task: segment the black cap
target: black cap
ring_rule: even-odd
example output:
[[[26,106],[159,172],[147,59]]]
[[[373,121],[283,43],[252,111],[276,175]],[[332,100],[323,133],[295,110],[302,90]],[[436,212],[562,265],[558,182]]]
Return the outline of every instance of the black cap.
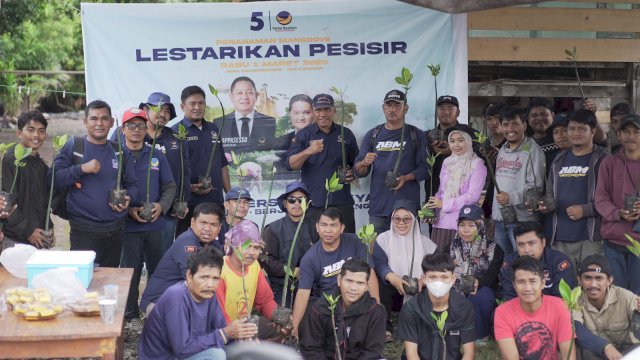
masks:
[[[457,107],[459,107],[459,103],[458,99],[454,96],[448,95],[443,95],[438,98],[436,104],[437,106],[447,103],[455,105]]]
[[[609,263],[603,255],[595,254],[585,257],[581,262],[579,268],[579,275],[588,272],[597,272],[607,274],[609,277],[611,274],[611,269]]]
[[[393,205],[393,212],[394,212],[398,209],[404,209],[410,212],[415,216],[417,215],[418,211],[418,204],[415,202],[410,200],[404,199],[400,199],[395,201]]]
[[[628,124],[633,124],[636,128],[640,129],[640,116],[635,114],[629,114],[622,119],[620,123],[620,129],[622,129]]]
[[[633,109],[629,104],[625,103],[618,103],[613,106],[610,111],[610,118],[612,118],[617,115],[627,115],[635,113]]]
[[[483,211],[479,206],[471,204],[473,205],[464,205],[459,212],[458,220],[466,219],[467,220],[471,220],[475,221],[481,219],[483,214]]]
[[[334,100],[332,96],[327,94],[318,94],[313,98],[313,102],[312,105],[314,109],[329,108],[334,107]]]
[[[564,127],[568,127],[568,122],[569,122],[568,118],[568,114],[564,113],[559,113],[555,115],[555,116],[552,123],[547,130],[547,134],[552,136],[554,128],[559,126]]]
[[[234,187],[230,189],[230,191],[226,194],[225,199],[225,201],[232,200],[236,200],[239,198],[244,199],[253,200],[248,190],[243,188],[235,187]]]
[[[406,97],[403,91],[396,90],[395,89],[390,91],[385,95],[383,102],[385,103],[389,101],[392,101],[400,103],[405,103],[406,101]]]

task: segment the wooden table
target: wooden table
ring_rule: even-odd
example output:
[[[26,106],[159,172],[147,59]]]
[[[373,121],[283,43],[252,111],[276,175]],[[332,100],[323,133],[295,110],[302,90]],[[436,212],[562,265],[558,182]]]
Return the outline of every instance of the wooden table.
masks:
[[[48,358],[71,357],[101,357],[105,359],[122,359],[124,352],[124,341],[123,336],[125,306],[132,276],[134,269],[104,268],[95,268],[89,290],[102,292],[103,284],[118,284],[118,302],[114,324],[106,325],[101,322],[100,317],[80,317],[67,310],[54,319],[43,321],[27,321],[11,312],[0,313],[0,358]],[[0,293],[4,293],[5,289],[17,286],[27,286],[27,280],[15,278],[8,273],[5,268],[0,266]]]

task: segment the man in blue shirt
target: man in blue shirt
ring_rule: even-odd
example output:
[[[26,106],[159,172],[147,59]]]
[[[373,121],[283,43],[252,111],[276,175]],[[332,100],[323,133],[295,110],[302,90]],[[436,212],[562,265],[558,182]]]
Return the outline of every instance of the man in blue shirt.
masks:
[[[227,358],[222,347],[232,339],[241,339],[250,338],[257,334],[256,324],[236,320],[227,326],[221,307],[216,298],[215,293],[219,282],[223,261],[218,249],[206,248],[190,256],[187,264],[186,281],[173,285],[161,296],[146,322],[142,332],[139,344],[139,357],[144,360],[179,359],[205,359],[222,360]]]
[[[167,161],[162,152],[153,150],[150,146],[144,144],[147,122],[146,113],[137,107],[126,111],[122,118],[125,141],[124,145],[132,153],[137,179],[148,179],[148,187],[141,188],[140,195],[141,202],[132,205],[129,209],[125,229],[120,266],[134,269],[133,279],[131,281],[125,314],[125,320],[129,321],[138,318],[138,290],[143,264],[145,262],[149,277],[152,275],[163,254],[163,245],[164,216],[171,206],[176,190],[176,186]],[[141,215],[142,209],[142,202],[148,202],[152,203],[151,219],[144,219]]]
[[[341,136],[341,126],[334,123],[336,109],[334,105],[334,100],[329,94],[319,94],[313,98],[313,107],[317,123],[308,126],[297,133],[295,139],[287,153],[285,162],[290,171],[301,170],[301,179],[311,193],[311,206],[308,211],[310,219],[317,220],[325,206],[328,195],[328,206],[339,208],[344,217],[345,232],[355,233],[354,202],[351,194],[350,185],[354,178],[352,169],[347,174],[347,182],[341,190],[328,194],[324,184],[342,164],[342,153],[341,148],[344,143],[346,157],[346,164],[352,168],[358,152],[357,142],[351,130],[344,128],[344,142]]]
[[[145,137],[145,144],[150,145],[153,143],[154,137],[156,142],[155,149],[162,152],[165,156],[167,160],[177,188],[175,195],[174,203],[180,201],[181,185],[182,187],[182,200],[188,202],[191,196],[190,169],[190,164],[188,154],[187,142],[176,138],[172,129],[165,126],[168,122],[176,117],[176,112],[169,96],[160,92],[154,92],[149,95],[146,103],[140,103],[139,108],[144,110],[147,114],[148,120],[147,125],[148,125]],[[163,238],[163,251],[165,251],[170,247],[174,240],[178,217],[172,213],[173,208],[164,215],[165,224]],[[155,106],[162,105],[158,112],[154,111],[149,105]],[[182,156],[180,148],[182,146]]]
[[[311,247],[303,257],[300,264],[300,273],[297,292],[293,310],[293,317],[294,335],[297,334],[297,328],[309,304],[322,297],[322,293],[333,294],[337,292],[337,286],[336,277],[340,272],[342,266],[346,260],[355,257],[368,260],[371,268],[371,275],[368,282],[371,296],[377,299],[379,298],[378,283],[372,263],[372,259],[369,255],[367,247],[353,233],[344,233],[345,227],[341,211],[335,208],[329,207],[323,211],[316,225],[320,240]]]
[[[202,202],[214,202],[222,206],[223,200],[223,191],[230,191],[230,180],[227,166],[228,164],[220,138],[220,132],[216,125],[205,120],[204,117],[206,108],[205,93],[200,87],[194,85],[184,88],[181,95],[181,108],[184,113],[184,119],[172,126],[173,131],[177,131],[180,124],[184,125],[187,131],[188,156],[190,164],[190,181],[191,197],[189,201],[189,214],[178,222],[176,235],[181,234],[189,227],[194,207]],[[206,174],[210,155],[215,146],[217,148],[210,171]],[[211,186],[203,188],[200,177],[211,177]]]
[[[500,292],[500,296],[503,301],[511,300],[517,296],[514,286],[513,279],[513,270],[512,265],[515,260],[522,256],[530,256],[539,261],[542,266],[543,272],[543,285],[542,293],[545,295],[551,295],[560,297],[559,286],[560,280],[563,279],[573,288],[576,284],[576,278],[574,270],[575,266],[566,255],[547,246],[543,226],[537,222],[520,222],[515,225],[514,234],[516,241],[516,251],[506,256],[499,274]]]
[[[426,143],[424,133],[411,125],[405,124],[405,115],[409,108],[404,92],[397,90],[391,90],[384,97],[382,108],[387,122],[368,131],[363,138],[355,166],[355,172],[360,178],[371,174],[370,194],[376,194],[370,197],[369,216],[369,222],[375,226],[375,231],[379,234],[390,229],[390,218],[395,201],[401,199],[412,201],[419,207],[420,191],[419,182],[428,178],[428,168],[426,162]],[[389,171],[395,172],[397,185],[390,189],[385,183],[386,176]],[[394,169],[397,162],[398,168]],[[402,137],[404,142],[400,143]],[[398,161],[399,156],[403,157]]]
[[[122,187],[127,190],[126,200],[124,204],[109,204],[109,191],[116,188],[119,161],[117,145],[110,143],[107,138],[109,129],[114,125],[110,106],[102,100],[95,100],[87,105],[83,122],[88,134],[83,141],[83,154],[79,164],[74,163],[74,141],[67,142],[55,159],[55,187],[60,190],[68,188],[66,201],[69,217],[71,250],[92,250],[96,252],[95,263],[105,267],[118,267],[120,262],[121,245],[125,220],[129,203],[138,201],[138,182],[135,175],[134,164],[128,151],[123,149]]]
[[[170,248],[162,257],[153,274],[149,280],[143,293],[139,308],[148,315],[153,307],[154,304],[167,288],[183,280],[187,269],[187,259],[189,255],[197,252],[198,250],[211,245],[215,242],[224,243],[224,234],[220,234],[221,224],[223,217],[223,211],[221,207],[214,203],[201,203],[195,209],[190,228],[179,236]]]

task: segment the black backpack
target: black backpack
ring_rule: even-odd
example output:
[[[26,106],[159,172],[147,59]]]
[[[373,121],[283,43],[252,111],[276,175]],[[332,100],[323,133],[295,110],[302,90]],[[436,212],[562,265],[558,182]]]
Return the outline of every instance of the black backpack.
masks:
[[[69,215],[67,209],[67,204],[66,200],[70,189],[67,187],[60,190],[54,190],[53,192],[51,210],[52,214],[56,215],[62,219],[69,220]],[[72,138],[73,144],[72,165],[80,165],[83,159],[84,147],[84,137],[79,136],[75,136]],[[109,141],[113,148],[117,157],[118,151],[118,144],[112,141]],[[122,177],[124,178],[125,165],[122,168]]]

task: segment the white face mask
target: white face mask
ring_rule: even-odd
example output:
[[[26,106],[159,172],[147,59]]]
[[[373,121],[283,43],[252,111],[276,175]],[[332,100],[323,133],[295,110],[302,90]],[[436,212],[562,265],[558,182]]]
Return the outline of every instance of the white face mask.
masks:
[[[451,283],[447,283],[440,281],[436,281],[434,282],[425,282],[425,283],[430,294],[438,298],[442,297],[449,293],[450,288],[451,289],[452,285]]]

